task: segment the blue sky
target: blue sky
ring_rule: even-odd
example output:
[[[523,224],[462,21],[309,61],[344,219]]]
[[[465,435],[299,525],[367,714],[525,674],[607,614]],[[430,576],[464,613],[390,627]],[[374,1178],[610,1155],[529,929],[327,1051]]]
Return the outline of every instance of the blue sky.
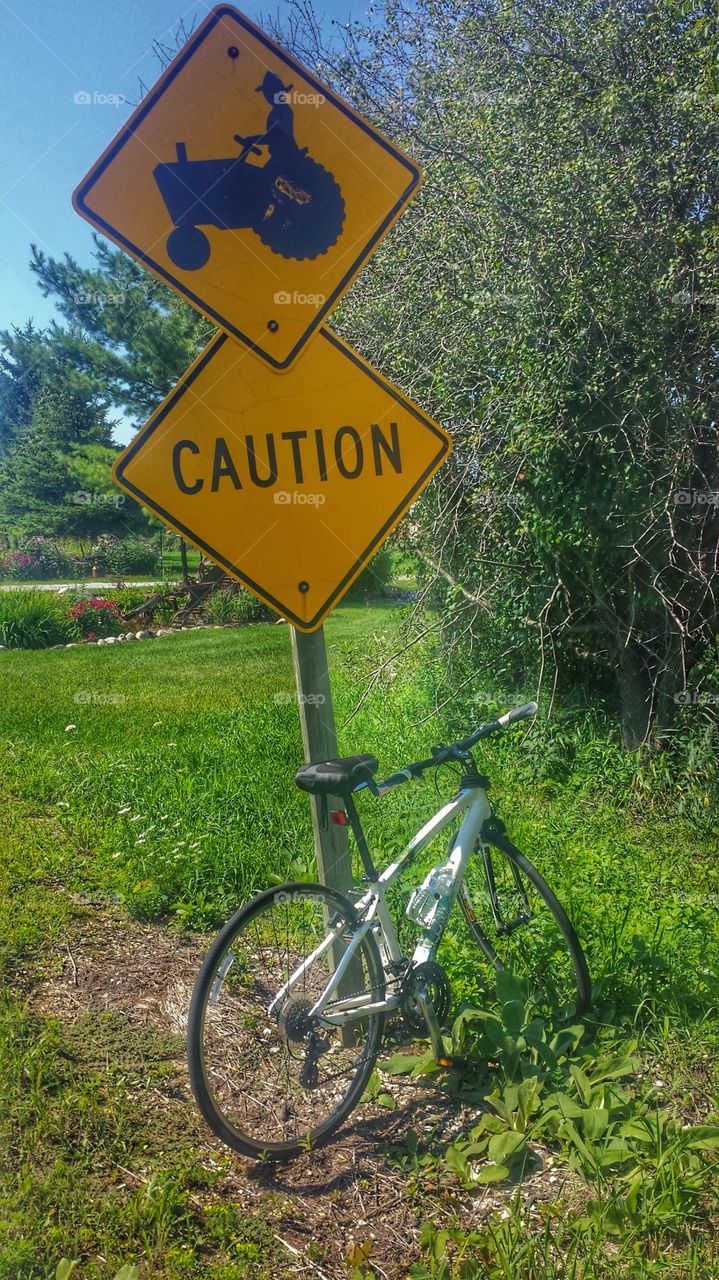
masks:
[[[81,264],[91,264],[91,230],[70,206],[71,192],[131,112],[132,106],[112,104],[114,99],[126,98],[134,105],[140,97],[139,78],[151,86],[161,69],[152,51],[153,39],[170,42],[181,17],[188,27],[214,7],[216,0],[198,0],[185,8],[184,0],[0,0],[0,74],[4,107],[0,139],[0,330],[32,319],[41,326],[55,314],[51,301],[43,298],[28,268],[31,242],[56,257],[68,250]],[[370,0],[317,0],[315,7],[324,25],[365,15]],[[237,6],[260,25],[269,5],[247,0]],[[89,104],[75,101],[75,95],[85,93],[95,100]],[[282,0],[268,11],[283,13],[288,7]]]

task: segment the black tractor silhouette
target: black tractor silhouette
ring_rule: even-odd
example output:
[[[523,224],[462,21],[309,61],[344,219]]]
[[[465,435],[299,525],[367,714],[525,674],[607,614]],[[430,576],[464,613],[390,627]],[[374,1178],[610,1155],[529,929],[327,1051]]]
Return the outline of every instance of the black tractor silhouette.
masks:
[[[204,266],[210,257],[211,245],[201,226],[212,226],[224,230],[251,228],[273,253],[297,260],[312,259],[326,252],[340,237],[344,220],[344,203],[340,189],[332,174],[297,146],[294,138],[293,113],[286,97],[293,86],[284,87],[277,77],[267,73],[259,90],[274,104],[269,114],[265,134],[245,137],[234,135],[241,148],[239,156],[226,159],[188,160],[185,143],[176,142],[176,161],[157,165],[153,175],[174,225],[167,241],[167,254],[179,269],[194,271]],[[250,162],[249,155],[261,155],[264,146],[270,154],[263,165]]]

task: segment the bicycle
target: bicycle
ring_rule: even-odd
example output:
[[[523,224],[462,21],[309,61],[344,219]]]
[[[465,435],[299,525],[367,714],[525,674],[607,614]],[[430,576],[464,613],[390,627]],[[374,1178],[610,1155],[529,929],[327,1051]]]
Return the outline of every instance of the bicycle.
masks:
[[[590,1003],[590,980],[584,953],[562,906],[537,870],[507,838],[504,823],[494,815],[487,794],[489,778],[478,772],[470,749],[479,741],[537,712],[536,702],[506,713],[453,745],[432,747],[430,758],[410,764],[378,783],[376,756],[362,755],[305,765],[296,772],[296,784],[326,805],[328,796],[340,797],[343,806],[331,812],[331,820],[351,827],[365,874],[353,897],[321,884],[293,882],[261,892],[232,916],[211,945],[196,980],[188,1020],[188,1055],[191,1086],[197,1105],[214,1132],[230,1147],[253,1158],[286,1159],[330,1137],[361,1099],[376,1064],[385,1016],[399,1010],[412,1030],[428,1036],[439,1067],[461,1067],[461,1061],[445,1052],[440,1025],[450,1009],[450,983],[435,958],[454,901],[458,897],[472,938],[478,944],[478,979],[493,988],[498,968],[514,971],[536,1012],[554,1020],[579,1018]],[[377,797],[448,762],[458,762],[464,771],[456,793],[421,829],[380,875],[372,862],[353,796],[364,789]],[[422,930],[411,958],[404,957],[386,900],[386,891],[442,830],[462,815],[443,864],[433,868],[411,895],[406,912]]]

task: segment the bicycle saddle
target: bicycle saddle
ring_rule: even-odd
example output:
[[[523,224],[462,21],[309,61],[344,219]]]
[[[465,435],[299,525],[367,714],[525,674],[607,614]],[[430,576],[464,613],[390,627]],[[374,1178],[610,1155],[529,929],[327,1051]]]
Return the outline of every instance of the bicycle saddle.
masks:
[[[372,778],[379,767],[377,758],[368,754],[311,763],[300,767],[294,776],[298,787],[307,792],[317,795],[331,794],[341,796],[349,794],[357,784]]]

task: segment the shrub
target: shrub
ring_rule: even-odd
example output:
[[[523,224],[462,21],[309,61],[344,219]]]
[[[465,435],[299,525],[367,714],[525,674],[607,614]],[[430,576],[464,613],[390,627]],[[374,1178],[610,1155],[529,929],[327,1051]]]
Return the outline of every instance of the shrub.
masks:
[[[22,545],[21,550],[32,557],[38,563],[40,571],[37,576],[45,578],[59,578],[69,576],[73,571],[73,563],[70,556],[50,538],[40,536],[36,536],[26,540]]]
[[[106,598],[98,597],[87,600],[82,600],[71,606],[67,615],[79,635],[84,638],[93,639],[115,634],[121,629],[122,617],[119,605],[113,601]]]
[[[28,552],[17,550],[7,554],[0,563],[0,577],[15,581],[38,579],[43,576],[39,560]]]
[[[117,603],[123,615],[140,606],[157,592],[157,588],[148,585],[139,587],[124,587],[113,589],[111,599]],[[165,625],[169,622],[177,609],[177,604],[171,600],[165,600],[155,604],[149,614],[147,621],[156,626]],[[141,625],[138,619],[132,619],[130,625],[134,627],[145,624],[144,619]]]
[[[155,588],[151,586],[138,586],[136,587],[124,587],[112,588],[104,598],[109,599],[116,604],[123,615],[140,605],[154,593]]]
[[[207,605],[206,614],[208,621],[219,623],[233,622],[244,623],[269,620],[274,616],[266,605],[246,590],[241,589],[236,592],[229,590],[222,590],[214,593],[210,598]]]
[[[383,546],[378,550],[369,563],[349,589],[345,598],[349,600],[365,600],[382,595],[385,587],[390,583],[393,569],[393,561],[392,552],[389,547]]]
[[[93,553],[98,563],[99,568],[121,576],[130,573],[159,573],[159,554],[150,542],[139,538],[118,539],[112,535],[106,534],[100,536],[93,547]]]
[[[73,638],[73,629],[70,621],[60,610],[54,593],[35,590],[18,590],[0,593],[0,642],[8,648],[41,648],[67,642]]]

